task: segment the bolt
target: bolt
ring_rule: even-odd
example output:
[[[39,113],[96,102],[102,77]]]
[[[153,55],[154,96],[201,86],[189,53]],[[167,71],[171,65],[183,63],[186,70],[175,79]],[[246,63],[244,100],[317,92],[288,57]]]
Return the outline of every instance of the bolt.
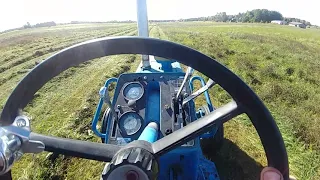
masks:
[[[17,116],[15,120],[14,121],[15,126],[24,128],[25,127],[29,127],[29,120],[27,116],[21,115],[22,116]]]
[[[121,105],[117,105],[117,108],[120,109],[121,107]]]
[[[160,79],[163,79],[163,76],[160,76]]]
[[[138,180],[139,179],[139,175],[136,171],[132,170],[131,170],[127,172],[126,175],[126,179],[129,180]]]
[[[147,80],[147,76],[144,76],[143,79],[146,80]]]
[[[22,119],[17,119],[16,121],[16,125],[19,127],[25,127],[27,123],[25,120],[26,119],[20,118]]]
[[[171,107],[167,104],[165,106],[166,111],[167,110]]]
[[[165,130],[165,134],[168,135],[172,133],[172,129],[170,128]]]

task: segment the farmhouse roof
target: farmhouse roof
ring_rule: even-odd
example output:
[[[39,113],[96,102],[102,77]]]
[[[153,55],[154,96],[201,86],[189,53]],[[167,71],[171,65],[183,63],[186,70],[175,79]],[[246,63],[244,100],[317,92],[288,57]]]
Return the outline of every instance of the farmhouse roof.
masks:
[[[304,23],[296,22],[291,22],[288,24],[299,25]]]

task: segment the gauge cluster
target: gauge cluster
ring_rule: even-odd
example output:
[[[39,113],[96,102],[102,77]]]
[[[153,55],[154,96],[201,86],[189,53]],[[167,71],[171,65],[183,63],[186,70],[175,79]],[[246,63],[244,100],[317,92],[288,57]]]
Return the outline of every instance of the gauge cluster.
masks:
[[[137,140],[144,129],[150,122],[156,121],[160,124],[159,132],[159,136],[164,136],[168,135],[168,132],[173,132],[183,127],[187,123],[184,121],[176,120],[172,103],[172,97],[175,96],[177,87],[179,86],[179,82],[184,78],[184,73],[140,73],[135,73],[133,74],[122,74],[118,79],[116,88],[114,94],[113,102],[114,108],[118,116],[118,120],[116,122],[113,117],[109,119],[107,142],[105,143],[120,145],[125,145],[134,140]],[[185,113],[186,115],[185,119],[193,119],[188,115],[191,113]],[[190,94],[190,88],[184,88],[184,92],[185,94],[188,90]]]

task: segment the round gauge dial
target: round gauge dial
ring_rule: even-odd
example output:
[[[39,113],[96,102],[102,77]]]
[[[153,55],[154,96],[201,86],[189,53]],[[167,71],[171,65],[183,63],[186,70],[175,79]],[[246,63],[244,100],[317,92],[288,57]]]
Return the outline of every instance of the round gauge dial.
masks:
[[[142,125],[142,121],[143,121],[142,117],[138,114],[134,112],[127,112],[120,117],[119,121],[119,125],[120,129],[126,133],[128,135],[132,135],[138,132],[140,129]]]
[[[143,87],[140,83],[136,82],[132,82],[134,83],[127,84],[123,90],[123,95],[125,98],[126,99],[130,101],[130,100],[135,101],[139,99],[143,96],[144,92],[144,88]]]

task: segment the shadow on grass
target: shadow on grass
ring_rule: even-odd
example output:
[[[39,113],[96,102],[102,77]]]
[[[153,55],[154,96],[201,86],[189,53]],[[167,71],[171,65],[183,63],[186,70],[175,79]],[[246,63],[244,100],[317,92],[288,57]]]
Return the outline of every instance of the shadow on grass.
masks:
[[[219,151],[215,154],[205,154],[206,157],[214,162],[215,162],[221,180],[258,180],[259,178],[260,173],[263,167],[260,163],[257,162],[243,151],[235,144],[231,141],[227,139],[224,139],[223,145]]]

